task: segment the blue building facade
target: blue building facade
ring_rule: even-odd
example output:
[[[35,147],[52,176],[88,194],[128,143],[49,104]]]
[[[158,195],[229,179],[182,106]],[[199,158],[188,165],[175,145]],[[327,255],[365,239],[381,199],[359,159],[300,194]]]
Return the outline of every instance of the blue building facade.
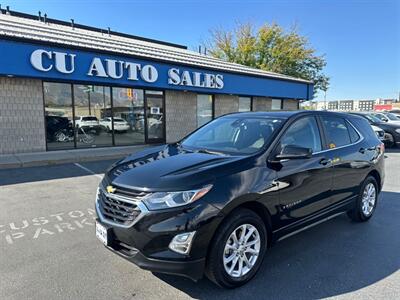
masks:
[[[0,136],[11,142],[1,148],[1,153],[11,153],[66,149],[118,146],[176,141],[203,124],[220,115],[237,111],[297,109],[299,101],[311,99],[313,92],[312,82],[229,63],[188,50],[184,46],[147,39],[56,20],[44,20],[40,17],[2,10],[0,16],[0,103],[3,116],[11,114],[0,131]]]

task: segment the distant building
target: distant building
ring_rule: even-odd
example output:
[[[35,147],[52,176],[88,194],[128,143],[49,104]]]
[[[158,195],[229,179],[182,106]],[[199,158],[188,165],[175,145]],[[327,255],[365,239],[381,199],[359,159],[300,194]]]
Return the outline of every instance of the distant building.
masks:
[[[333,111],[337,111],[339,106],[339,101],[329,101],[328,104],[328,110]]]
[[[339,101],[339,106],[338,110],[341,111],[352,111],[354,108],[354,101],[352,100],[342,100],[344,101]]]
[[[358,110],[361,111],[370,111],[374,110],[374,106],[375,100],[360,100],[358,104]]]
[[[348,100],[322,101],[316,101],[312,103],[312,108],[318,110],[341,111],[387,111],[393,109],[396,104],[396,99],[381,99],[379,98],[375,100]]]

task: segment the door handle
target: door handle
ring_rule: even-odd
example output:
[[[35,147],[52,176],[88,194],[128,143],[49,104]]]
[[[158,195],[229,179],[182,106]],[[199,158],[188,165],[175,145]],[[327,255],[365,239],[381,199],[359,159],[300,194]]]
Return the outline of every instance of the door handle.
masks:
[[[324,166],[329,164],[333,161],[330,159],[322,158],[324,159],[321,159],[319,163],[322,165],[324,165]]]
[[[364,148],[360,148],[359,151],[362,155],[363,154],[366,152],[366,149]]]

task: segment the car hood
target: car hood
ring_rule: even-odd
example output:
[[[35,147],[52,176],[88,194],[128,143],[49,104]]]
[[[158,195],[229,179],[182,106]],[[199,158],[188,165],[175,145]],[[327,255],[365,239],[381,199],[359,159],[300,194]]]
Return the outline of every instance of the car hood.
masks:
[[[176,144],[156,147],[131,155],[112,166],[106,174],[107,183],[125,188],[147,191],[174,191],[194,189],[213,182],[217,177],[236,172],[238,168],[244,168],[247,156],[235,156],[201,153],[184,150]]]
[[[372,129],[375,131],[384,131],[382,129],[374,125],[371,125]]]
[[[379,123],[374,123],[374,125],[384,130],[391,130],[398,129],[400,128],[400,124],[398,123],[392,123],[383,122]]]

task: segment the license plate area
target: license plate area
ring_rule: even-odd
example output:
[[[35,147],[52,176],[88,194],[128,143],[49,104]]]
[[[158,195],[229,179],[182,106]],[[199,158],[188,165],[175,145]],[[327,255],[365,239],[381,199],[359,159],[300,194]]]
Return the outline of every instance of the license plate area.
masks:
[[[98,222],[96,222],[96,230],[95,228],[96,233],[96,237],[105,245],[109,245],[109,240],[110,236],[109,231],[105,226]]]

